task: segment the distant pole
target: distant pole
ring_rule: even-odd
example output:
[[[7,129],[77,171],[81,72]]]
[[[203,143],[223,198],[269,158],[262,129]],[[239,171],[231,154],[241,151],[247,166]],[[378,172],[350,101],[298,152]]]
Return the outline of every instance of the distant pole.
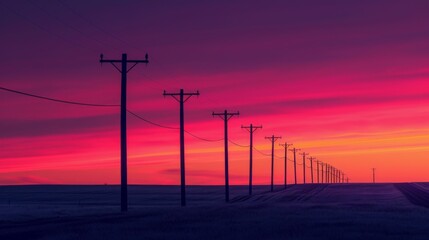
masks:
[[[334,169],[334,182],[337,183],[338,183],[338,171],[335,167]]]
[[[320,161],[319,161],[321,165],[321,181],[319,182],[323,183],[324,181],[324,168],[323,170],[324,163]]]
[[[294,183],[296,186],[297,182],[297,176],[296,169],[297,171],[296,167],[297,169],[296,165],[297,167],[296,162],[296,152],[299,151],[300,151],[300,149],[294,148],[293,149],[289,150],[293,152],[294,158]]]
[[[337,172],[336,168],[333,168],[333,183],[337,183],[336,172]]]
[[[185,155],[184,134],[184,103],[191,97],[195,95],[195,96],[199,96],[199,92],[193,92],[185,93],[183,89],[182,90],[181,88],[179,93],[167,93],[164,89],[164,94],[163,92],[164,97],[167,96],[171,96],[180,103],[180,159],[181,181],[181,206],[186,206],[186,193],[185,186],[186,188],[185,177]],[[176,97],[179,96],[179,98]]]
[[[319,176],[319,160],[316,160],[316,165],[317,163],[316,169],[317,167],[316,171],[317,169],[317,183],[319,184],[320,183]]]
[[[304,152],[303,153],[299,154],[303,156],[303,162],[302,160],[303,170],[303,184],[306,184],[306,166],[305,162],[306,158],[306,155],[308,155],[308,153]]]
[[[328,168],[328,164],[326,162],[324,165],[325,170],[324,168],[324,174],[325,174],[324,178],[324,182],[327,183],[328,183],[328,178],[327,177],[328,173],[328,169],[326,168]]]
[[[217,113],[213,112],[212,115],[215,116],[219,116],[223,121],[224,119],[224,146],[225,164],[225,201],[229,203],[229,177],[228,158],[228,120],[232,118],[234,116],[238,116],[240,112],[229,113],[226,109],[225,111],[221,113]]]
[[[339,170],[337,170],[337,179],[338,183],[341,183],[341,171]]]
[[[346,174],[342,173],[342,183],[345,183],[345,180],[344,175]]]
[[[328,183],[329,183],[328,173],[329,174],[328,164],[326,162],[325,167],[325,182]]]
[[[349,183],[349,177],[347,177],[346,182]]]
[[[121,104],[120,111],[121,115],[120,122],[120,133],[121,155],[121,162],[120,166],[121,178],[121,211],[125,213],[128,209],[128,204],[127,181],[127,122],[126,117],[127,109],[126,104],[127,96],[127,74],[133,67],[139,63],[148,63],[148,54],[145,55],[145,60],[127,60],[127,54],[123,53],[122,55],[122,59],[118,60],[105,60],[103,54],[100,55],[99,63],[111,63],[121,74]],[[127,63],[135,63],[132,67],[128,68]],[[121,68],[117,67],[115,63],[121,63]]]
[[[339,170],[337,169],[335,169],[335,182],[338,183],[339,183]]]
[[[271,192],[275,191],[274,190],[274,142],[281,138],[280,136],[276,136],[272,135],[271,137],[265,137],[265,139],[267,139],[271,140],[272,146],[272,152],[271,157],[272,155],[271,162]]]
[[[252,184],[253,160],[253,134],[257,129],[261,129],[262,128],[262,124],[261,126],[253,126],[253,124],[250,124],[250,126],[241,126],[241,128],[243,128],[249,131],[250,135],[250,157],[249,162],[250,160],[249,169],[249,195],[252,195]]]
[[[287,157],[288,147],[293,145],[294,144],[289,144],[286,142],[283,144],[279,144],[279,145],[284,147],[285,151],[285,155],[284,172],[284,187],[286,190],[287,184]]]
[[[372,168],[373,172],[373,183],[375,183],[375,168]]]
[[[313,159],[316,159],[313,157],[308,158],[310,159],[310,163],[311,175],[311,183],[313,184],[314,183],[313,178]]]

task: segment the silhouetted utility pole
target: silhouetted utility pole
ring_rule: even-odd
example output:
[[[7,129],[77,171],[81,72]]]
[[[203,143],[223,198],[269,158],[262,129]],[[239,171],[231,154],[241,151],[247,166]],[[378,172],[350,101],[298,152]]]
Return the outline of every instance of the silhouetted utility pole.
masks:
[[[342,171],[342,183],[345,183],[345,175]]]
[[[127,54],[122,54],[122,59],[118,60],[105,60],[103,54],[100,55],[100,63],[111,63],[121,74],[121,106],[120,110],[121,114],[120,127],[121,156],[121,171],[121,211],[126,212],[128,209],[128,205],[127,182],[127,138],[126,115],[127,109],[126,104],[127,96],[126,98],[127,90],[127,73],[139,63],[148,63],[148,54],[145,55],[145,60],[127,60]],[[120,68],[114,63],[122,63]],[[128,69],[128,63],[133,63],[133,65]]]
[[[321,179],[320,183],[323,183],[324,181],[324,172],[323,167],[324,163],[320,161],[317,161],[320,163],[321,167]]]
[[[224,139],[225,169],[225,201],[229,203],[229,177],[228,158],[228,120],[232,118],[234,116],[239,115],[239,112],[229,113],[226,109],[225,111],[221,113],[217,113],[213,112],[212,115],[215,116],[219,116],[223,121],[224,119]]]
[[[338,171],[335,167],[334,169],[334,182],[337,183],[338,183]]]
[[[303,153],[299,154],[303,156],[303,164],[302,162],[303,166],[303,184],[307,183],[306,182],[306,166],[305,162],[306,158],[306,155],[308,155],[308,153],[304,152]]]
[[[375,168],[372,168],[373,172],[373,183],[375,183]]]
[[[265,139],[269,139],[271,141],[272,145],[272,153],[271,170],[271,192],[273,192],[274,188],[274,142],[281,138],[280,136],[276,136],[272,135],[271,137],[265,137]]]
[[[181,88],[179,93],[167,93],[164,89],[164,94],[163,92],[164,97],[167,96],[171,96],[180,103],[180,159],[181,181],[181,206],[186,206],[186,193],[185,186],[186,188],[185,177],[185,156],[184,135],[184,104],[190,97],[195,96],[199,96],[199,92],[193,92],[185,93],[183,89],[182,90]]]
[[[316,161],[317,166],[316,164],[317,176],[317,183],[320,183],[319,174],[319,162],[321,161],[317,160]]]
[[[297,180],[296,165],[296,152],[299,151],[300,151],[300,149],[294,148],[288,151],[292,151],[294,156],[294,184],[297,184]]]
[[[325,183],[329,183],[328,174],[329,174],[328,165],[329,164],[325,163]]]
[[[339,180],[339,175],[340,177],[338,169],[335,168],[335,182],[337,183],[341,182]]]
[[[258,129],[262,128],[262,126],[253,126],[251,123],[250,126],[241,126],[241,128],[243,128],[249,131],[250,135],[250,157],[249,162],[250,160],[249,169],[249,195],[252,195],[252,185],[253,161],[253,133]]]
[[[310,163],[311,175],[311,183],[313,184],[314,183],[313,178],[313,159],[316,159],[313,157],[308,158],[310,159]]]
[[[286,190],[287,184],[287,157],[288,147],[293,145],[294,144],[289,144],[286,142],[283,144],[279,144],[279,145],[284,147],[285,151],[285,155],[284,172],[284,187]]]
[[[332,177],[333,179],[332,178],[333,183],[336,183],[336,169],[337,168],[333,167],[332,172]]]
[[[337,179],[338,177],[338,183],[341,183],[341,172],[339,169],[337,173],[338,174]]]
[[[329,164],[326,163],[325,167],[326,173],[326,183],[330,183],[329,180]]]

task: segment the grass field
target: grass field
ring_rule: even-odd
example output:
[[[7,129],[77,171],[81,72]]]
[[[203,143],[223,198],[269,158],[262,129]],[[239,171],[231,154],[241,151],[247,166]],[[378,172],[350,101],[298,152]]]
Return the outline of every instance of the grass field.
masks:
[[[180,207],[180,194],[178,186],[129,186],[129,210],[126,214],[119,211],[119,186],[46,186],[42,185],[28,186],[0,186],[0,239],[89,239],[93,240],[104,239],[331,239],[425,239],[429,238],[429,183],[408,183],[404,184],[322,184],[292,185],[285,190],[278,185],[275,192],[268,192],[269,186],[256,186],[252,197],[247,196],[247,186],[231,186],[231,203],[224,203],[224,188],[220,186],[191,186],[187,188],[188,207]]]

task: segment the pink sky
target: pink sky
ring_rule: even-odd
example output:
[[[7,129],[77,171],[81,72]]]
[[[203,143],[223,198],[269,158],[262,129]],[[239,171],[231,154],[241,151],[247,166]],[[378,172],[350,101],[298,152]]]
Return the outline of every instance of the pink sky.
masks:
[[[171,98],[163,98],[162,91],[199,90],[202,95],[190,99],[185,106],[186,130],[204,138],[218,139],[223,137],[223,121],[211,116],[212,111],[240,111],[241,115],[230,120],[229,135],[232,141],[245,145],[249,143],[249,134],[239,126],[251,124],[264,126],[255,136],[255,147],[266,153],[270,153],[270,143],[263,137],[275,134],[323,161],[342,169],[354,183],[372,181],[371,168],[377,168],[377,181],[427,181],[429,142],[429,32],[429,3],[425,1],[294,1],[249,1],[244,4],[238,1],[143,2],[139,1],[4,1],[0,3],[2,43],[1,47],[0,86],[59,99],[104,104],[119,104],[120,74],[109,64],[99,65],[99,54],[103,52],[106,58],[119,58],[123,52],[136,59],[143,58],[145,53],[149,54],[150,64],[137,66],[128,75],[128,109],[158,124],[177,127],[179,122],[179,105]],[[67,184],[119,184],[119,109],[75,106],[41,100],[0,91],[0,166],[0,184],[58,183]],[[155,127],[129,115],[128,124],[129,182],[135,184],[179,184],[179,131]],[[205,142],[186,135],[187,183],[192,184],[223,184],[223,142]],[[248,179],[248,149],[230,144],[230,164],[231,184],[246,184]],[[268,184],[270,179],[270,157],[255,152],[255,184]],[[275,182],[281,185],[283,177],[283,150],[276,145]],[[302,181],[301,170],[297,180]]]

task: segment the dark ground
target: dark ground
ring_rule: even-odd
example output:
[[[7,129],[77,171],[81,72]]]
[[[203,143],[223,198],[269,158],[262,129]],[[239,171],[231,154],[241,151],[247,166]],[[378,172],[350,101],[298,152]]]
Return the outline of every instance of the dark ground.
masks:
[[[257,186],[252,197],[247,197],[247,187],[241,186],[231,187],[231,203],[224,203],[224,187],[214,186],[196,186],[188,187],[188,207],[180,207],[179,187],[175,186],[130,186],[129,191],[130,210],[126,213],[119,213],[119,186],[0,186],[0,239],[80,239],[84,240],[113,239],[328,239],[378,239],[429,239],[429,183],[408,183],[406,184],[313,184],[291,186],[285,191],[279,185],[274,193],[268,192],[269,186]]]

